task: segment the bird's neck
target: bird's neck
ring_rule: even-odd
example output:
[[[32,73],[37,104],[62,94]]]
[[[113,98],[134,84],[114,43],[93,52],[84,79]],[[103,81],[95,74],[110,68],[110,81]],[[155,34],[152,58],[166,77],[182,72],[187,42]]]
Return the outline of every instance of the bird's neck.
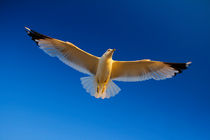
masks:
[[[100,60],[104,62],[108,62],[112,61],[112,57],[108,56],[102,56]]]

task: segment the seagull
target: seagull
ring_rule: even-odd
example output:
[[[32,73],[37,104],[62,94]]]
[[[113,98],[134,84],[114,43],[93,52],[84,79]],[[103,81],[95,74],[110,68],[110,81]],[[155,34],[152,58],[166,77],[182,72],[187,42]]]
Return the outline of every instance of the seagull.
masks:
[[[31,38],[39,47],[41,49],[45,52],[52,57],[56,57],[64,63],[69,66],[82,73],[90,75],[89,76],[80,78],[82,84],[84,89],[92,96],[103,99],[112,97],[119,93],[121,89],[112,81],[114,80],[118,81],[131,82],[142,81],[152,79],[157,80],[161,80],[172,77],[186,69],[192,62],[182,63],[173,63],[157,61],[153,61],[149,59],[138,60],[134,61],[116,61],[112,59],[113,54],[115,51],[115,49],[109,49],[100,57],[95,56],[79,48],[73,44],[69,42],[56,39],[39,33],[26,27],[25,28],[27,33]]]

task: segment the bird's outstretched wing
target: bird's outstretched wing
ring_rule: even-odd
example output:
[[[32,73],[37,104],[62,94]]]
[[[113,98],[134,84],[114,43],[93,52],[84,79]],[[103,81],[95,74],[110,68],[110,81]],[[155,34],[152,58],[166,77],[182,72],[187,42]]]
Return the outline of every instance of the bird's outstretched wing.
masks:
[[[141,81],[151,79],[160,80],[173,77],[174,76],[178,73],[181,73],[182,71],[182,70],[186,69],[191,62],[185,63],[169,63],[157,61],[145,60],[140,60],[138,61],[114,61],[112,65],[112,70],[111,79],[119,81]]]
[[[40,50],[41,49],[49,55],[53,57],[57,57],[63,62],[69,66],[81,72],[86,74],[95,75],[96,73],[99,58],[84,51],[72,44],[73,43],[63,41],[46,36],[32,30],[26,27],[25,26],[28,35],[31,36],[32,40],[33,40],[40,46]]]

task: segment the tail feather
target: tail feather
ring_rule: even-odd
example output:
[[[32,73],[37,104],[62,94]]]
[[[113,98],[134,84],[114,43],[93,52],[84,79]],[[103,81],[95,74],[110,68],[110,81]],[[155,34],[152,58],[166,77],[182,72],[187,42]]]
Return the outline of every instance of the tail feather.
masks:
[[[86,89],[87,92],[91,94],[91,96],[95,96],[96,86],[97,86],[95,80],[94,81],[94,77],[91,76],[89,77],[84,77],[80,78],[82,84],[84,89]]]
[[[100,91],[98,94],[97,91],[97,84],[95,80],[95,77],[91,76],[89,77],[84,77],[80,78],[82,84],[84,89],[86,89],[87,92],[91,94],[89,95],[96,97],[96,98],[100,98],[104,99],[105,98],[109,98],[114,96],[119,93],[120,89],[121,90],[114,82],[110,80],[108,84],[107,85],[106,91],[103,94],[101,91],[103,90],[98,90]]]
[[[107,97],[109,98],[113,96],[114,96],[119,93],[121,89],[112,81],[110,80],[107,86],[108,86],[107,89],[106,94],[107,92]]]

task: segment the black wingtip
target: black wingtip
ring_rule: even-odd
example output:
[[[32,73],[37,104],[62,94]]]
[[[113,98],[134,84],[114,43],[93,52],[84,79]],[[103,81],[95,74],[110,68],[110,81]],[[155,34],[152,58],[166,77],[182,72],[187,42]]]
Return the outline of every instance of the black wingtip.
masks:
[[[27,33],[32,39],[33,40],[36,42],[36,40],[48,38],[51,38],[47,36],[39,33],[35,31],[30,29],[31,28],[25,27],[25,29]]]
[[[178,73],[182,73],[182,71],[188,68],[188,66],[193,62],[189,62],[185,63],[164,63],[166,64],[178,71]]]

